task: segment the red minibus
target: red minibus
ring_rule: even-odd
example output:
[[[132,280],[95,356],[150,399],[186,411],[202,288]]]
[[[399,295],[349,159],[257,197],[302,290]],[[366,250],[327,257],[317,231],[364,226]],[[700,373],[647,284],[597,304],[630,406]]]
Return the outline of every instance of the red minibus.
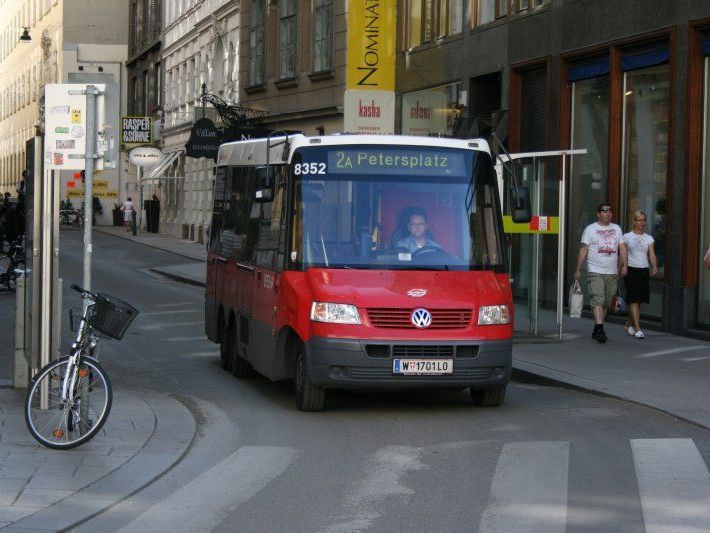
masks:
[[[304,411],[322,411],[328,388],[402,388],[417,387],[470,388],[472,399],[477,405],[498,406],[503,402],[511,371],[513,305],[506,262],[497,177],[487,141],[398,136],[343,135],[313,137],[281,134],[274,137],[227,143],[220,146],[215,177],[213,218],[210,232],[205,313],[207,338],[220,344],[222,366],[242,378],[258,373],[274,381],[293,378],[297,407]]]

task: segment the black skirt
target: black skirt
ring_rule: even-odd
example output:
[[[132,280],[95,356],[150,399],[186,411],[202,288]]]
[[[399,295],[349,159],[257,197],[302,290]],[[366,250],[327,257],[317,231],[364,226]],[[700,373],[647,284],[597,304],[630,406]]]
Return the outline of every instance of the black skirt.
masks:
[[[640,268],[628,267],[628,272],[625,279],[626,291],[626,298],[628,303],[649,303],[649,268]]]

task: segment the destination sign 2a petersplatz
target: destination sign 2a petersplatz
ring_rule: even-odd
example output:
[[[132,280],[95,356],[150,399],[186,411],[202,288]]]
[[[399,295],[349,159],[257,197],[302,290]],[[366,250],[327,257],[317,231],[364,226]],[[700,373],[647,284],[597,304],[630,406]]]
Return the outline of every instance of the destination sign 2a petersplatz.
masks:
[[[123,116],[121,119],[121,142],[124,144],[148,144],[152,143],[152,121],[151,117],[133,116]]]
[[[350,173],[355,172],[363,174],[415,175],[467,177],[465,158],[461,152],[452,151],[412,150],[405,151],[386,149],[369,149],[367,150],[329,150],[327,156],[327,163],[323,170],[332,173]]]

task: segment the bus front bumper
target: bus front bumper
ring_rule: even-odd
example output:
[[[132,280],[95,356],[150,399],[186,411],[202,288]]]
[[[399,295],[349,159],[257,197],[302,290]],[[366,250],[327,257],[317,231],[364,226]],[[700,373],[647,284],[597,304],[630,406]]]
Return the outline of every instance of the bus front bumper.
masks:
[[[435,387],[448,388],[471,387],[475,389],[487,389],[505,385],[510,381],[512,362],[512,340],[478,341],[374,341],[314,337],[305,343],[307,362],[311,379],[314,384],[328,388],[378,388],[389,389]],[[450,374],[438,375],[406,375],[396,374],[393,369],[395,359],[420,360],[434,360],[447,359],[453,361],[453,369]]]

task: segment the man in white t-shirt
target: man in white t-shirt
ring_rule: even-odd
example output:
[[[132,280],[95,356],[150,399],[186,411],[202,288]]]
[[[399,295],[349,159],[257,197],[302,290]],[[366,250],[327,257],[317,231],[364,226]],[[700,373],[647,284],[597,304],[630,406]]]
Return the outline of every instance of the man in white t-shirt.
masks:
[[[611,222],[613,210],[608,203],[601,203],[597,210],[597,222],[586,227],[582,236],[580,249],[574,279],[580,280],[582,264],[587,260],[589,295],[595,321],[592,337],[601,343],[607,342],[607,336],[604,330],[604,323],[607,309],[610,305],[617,290],[617,284],[619,269],[624,276],[627,271],[627,251],[622,239],[623,234],[619,226]]]

